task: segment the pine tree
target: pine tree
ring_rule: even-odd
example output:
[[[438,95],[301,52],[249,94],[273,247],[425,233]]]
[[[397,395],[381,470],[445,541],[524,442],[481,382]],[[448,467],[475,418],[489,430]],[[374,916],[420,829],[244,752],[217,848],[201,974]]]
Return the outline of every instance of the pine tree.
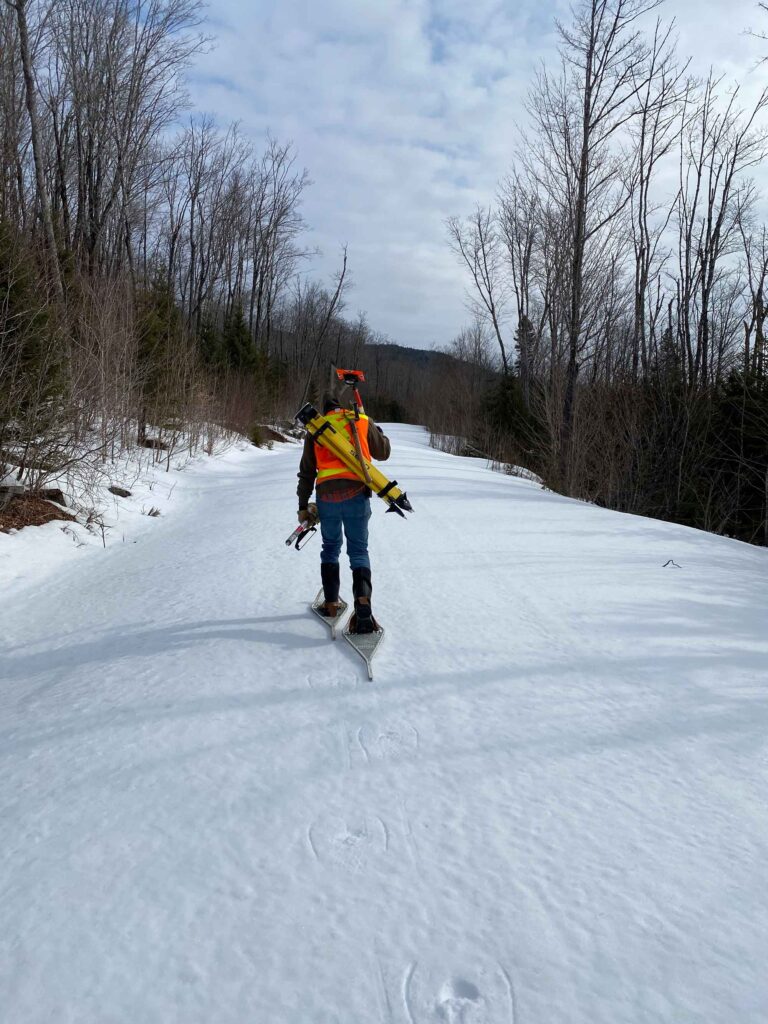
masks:
[[[256,360],[256,351],[241,304],[236,304],[225,319],[222,334],[223,351],[227,365],[235,369],[244,370],[251,370],[255,368]]]
[[[6,223],[0,223],[0,449],[3,445],[5,435],[23,443],[48,430],[60,414],[66,389],[65,356],[59,339],[54,314],[43,297],[45,292],[32,254]]]

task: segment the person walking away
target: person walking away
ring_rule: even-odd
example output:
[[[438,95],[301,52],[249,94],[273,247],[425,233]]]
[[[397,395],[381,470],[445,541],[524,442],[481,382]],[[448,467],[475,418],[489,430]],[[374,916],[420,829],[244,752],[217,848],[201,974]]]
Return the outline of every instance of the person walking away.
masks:
[[[344,537],[353,580],[354,612],[350,621],[350,632],[361,634],[374,632],[378,626],[372,612],[371,600],[372,592],[371,568],[368,550],[368,522],[371,515],[371,491],[362,480],[331,452],[315,442],[308,436],[305,440],[298,476],[298,517],[300,523],[309,518],[308,503],[315,489],[322,541],[321,556],[321,575],[324,603],[319,610],[328,617],[335,617],[339,607],[340,575],[339,560]],[[355,423],[363,456],[367,460],[387,461],[391,452],[390,441],[372,419],[361,412]],[[352,421],[355,414],[344,408],[337,397],[329,393],[324,396],[323,412],[332,422],[336,429],[346,433],[353,443]]]

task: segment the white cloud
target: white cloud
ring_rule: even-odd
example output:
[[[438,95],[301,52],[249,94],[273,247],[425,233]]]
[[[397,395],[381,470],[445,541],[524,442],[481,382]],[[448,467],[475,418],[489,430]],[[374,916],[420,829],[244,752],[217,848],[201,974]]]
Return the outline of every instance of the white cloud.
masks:
[[[348,311],[365,310],[372,326],[405,344],[447,343],[466,321],[464,276],[445,246],[445,217],[469,212],[476,201],[489,202],[516,149],[515,122],[523,117],[523,99],[535,63],[554,54],[553,13],[567,11],[565,0],[547,4],[526,0],[368,0],[250,0],[219,0],[215,9],[216,49],[199,60],[189,83],[194,104],[226,122],[237,118],[257,144],[269,129],[281,141],[293,140],[300,164],[307,167],[314,183],[307,194],[304,212],[310,229],[308,242],[323,250],[313,272],[329,280],[338,264],[340,244],[347,242],[354,287],[348,298]],[[678,18],[681,51],[695,53],[698,72],[714,63],[730,77],[743,76],[761,51],[742,31],[765,20],[751,0],[669,0],[661,13]],[[749,76],[747,91],[751,95],[768,77],[766,69]]]

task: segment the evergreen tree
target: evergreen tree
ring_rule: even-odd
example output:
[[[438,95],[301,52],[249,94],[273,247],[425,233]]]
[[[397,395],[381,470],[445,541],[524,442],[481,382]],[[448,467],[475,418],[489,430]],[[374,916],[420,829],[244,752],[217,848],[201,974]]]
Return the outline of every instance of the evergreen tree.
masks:
[[[210,318],[203,318],[198,338],[201,356],[204,364],[214,369],[220,369],[226,366],[226,357],[222,335]]]
[[[254,370],[256,363],[256,351],[241,304],[236,304],[225,319],[222,334],[222,343],[225,360],[227,365],[237,370]]]
[[[59,415],[66,389],[65,356],[58,339],[55,318],[44,297],[45,293],[33,256],[7,223],[0,223],[0,446],[3,440],[3,433],[15,435],[20,440],[29,439],[49,429]]]

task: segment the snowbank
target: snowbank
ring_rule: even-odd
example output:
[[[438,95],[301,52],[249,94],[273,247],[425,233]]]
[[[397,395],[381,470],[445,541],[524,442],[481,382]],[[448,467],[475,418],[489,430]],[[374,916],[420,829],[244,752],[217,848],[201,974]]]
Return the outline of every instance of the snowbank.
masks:
[[[63,488],[71,511],[77,514],[78,523],[53,522],[8,533],[0,532],[0,589],[35,583],[50,574],[60,572],[86,555],[117,545],[134,544],[163,516],[172,515],[183,508],[195,481],[208,473],[215,475],[216,467],[229,467],[270,455],[268,450],[256,448],[242,440],[232,444],[221,444],[211,455],[201,454],[191,457],[183,446],[170,459],[170,468],[166,469],[166,458],[155,462],[153,451],[136,448],[122,455],[120,459],[95,467],[86,474],[77,473],[49,479],[47,486]],[[109,492],[112,485],[131,492],[125,497]]]

